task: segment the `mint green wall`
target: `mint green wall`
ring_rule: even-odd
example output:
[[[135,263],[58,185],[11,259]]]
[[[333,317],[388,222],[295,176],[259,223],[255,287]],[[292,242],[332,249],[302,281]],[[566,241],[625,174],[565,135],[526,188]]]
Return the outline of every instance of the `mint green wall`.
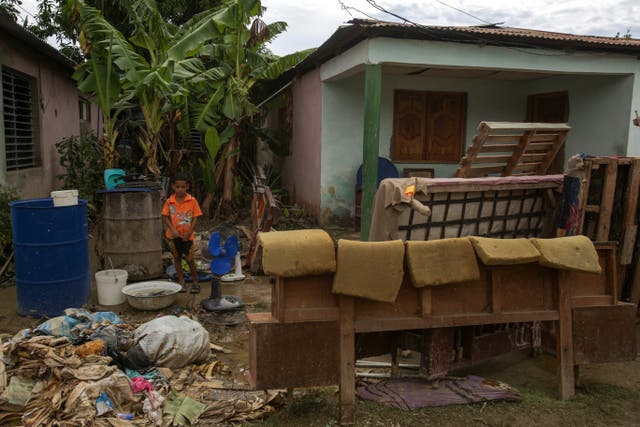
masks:
[[[330,222],[332,216],[344,217],[353,215],[355,174],[362,161],[364,86],[363,64],[371,63],[452,68],[458,67],[479,69],[483,68],[550,73],[548,78],[520,81],[485,79],[440,78],[383,74],[380,140],[380,156],[390,157],[393,122],[393,91],[399,89],[466,92],[468,104],[465,142],[469,144],[481,120],[520,121],[525,120],[527,95],[531,94],[567,90],[570,98],[570,124],[574,127],[567,142],[566,156],[579,152],[598,155],[613,154],[640,155],[640,128],[631,125],[634,109],[640,109],[640,84],[635,84],[636,76],[640,76],[640,61],[632,56],[553,51],[528,51],[498,47],[396,39],[377,38],[363,42],[321,65],[322,96],[321,222]],[[457,164],[414,164],[397,164],[401,174],[404,167],[434,167],[437,177],[449,177],[456,171]]]
[[[322,138],[321,197],[321,222],[331,222],[332,217],[348,217],[353,215],[355,180],[357,169],[362,162],[364,101],[364,75],[360,74],[338,81],[324,83],[322,96],[323,104]]]
[[[525,94],[541,93],[567,90],[569,94],[569,123],[572,127],[565,145],[565,158],[577,153],[582,153],[594,155],[627,155],[627,141],[629,141],[629,125],[632,118],[631,113],[634,76],[616,76],[612,77],[602,76],[577,77],[573,76],[557,76],[530,82],[525,85]]]
[[[633,76],[556,76],[530,81],[517,81],[478,79],[430,78],[414,76],[386,75],[383,80],[380,141],[380,156],[390,158],[393,123],[393,96],[395,90],[402,89],[467,92],[467,116],[465,142],[469,146],[480,121],[524,121],[526,114],[527,95],[565,90],[569,92],[570,111],[569,122],[572,126],[566,149],[567,157],[578,152],[596,155],[625,155],[626,143],[629,137],[628,124],[630,120]],[[321,191],[322,221],[329,222],[331,216],[345,217],[353,215],[355,175],[362,160],[363,116],[363,73],[340,80],[323,83],[323,133],[321,179]],[[437,177],[452,177],[459,164],[396,163],[401,174],[404,167],[433,167]]]

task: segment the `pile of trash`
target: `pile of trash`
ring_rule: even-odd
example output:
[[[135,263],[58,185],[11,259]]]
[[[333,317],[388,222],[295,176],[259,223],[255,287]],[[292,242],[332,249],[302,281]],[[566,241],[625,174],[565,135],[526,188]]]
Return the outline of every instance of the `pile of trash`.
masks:
[[[224,366],[210,350],[223,351],[221,347],[210,343],[208,332],[196,321],[184,316],[162,316],[136,327],[124,323],[114,312],[91,313],[82,309],[67,309],[64,316],[51,319],[34,328],[21,331],[8,341],[0,344],[0,425],[49,426],[119,426],[123,425],[190,426],[205,418],[207,423],[226,424],[260,418],[271,412],[283,401],[280,393],[225,390]]]

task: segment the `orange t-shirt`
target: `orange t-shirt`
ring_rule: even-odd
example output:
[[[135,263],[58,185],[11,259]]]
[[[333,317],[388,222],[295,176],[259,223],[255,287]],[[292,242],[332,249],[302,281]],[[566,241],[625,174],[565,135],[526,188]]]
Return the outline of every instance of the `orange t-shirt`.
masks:
[[[173,225],[180,234],[187,232],[190,228],[194,218],[202,216],[202,212],[196,199],[187,193],[182,203],[178,203],[174,194],[167,199],[162,210],[162,216],[169,217]],[[171,234],[169,229],[167,229],[165,235],[167,238],[171,239]],[[193,240],[194,238],[192,233],[189,239]]]

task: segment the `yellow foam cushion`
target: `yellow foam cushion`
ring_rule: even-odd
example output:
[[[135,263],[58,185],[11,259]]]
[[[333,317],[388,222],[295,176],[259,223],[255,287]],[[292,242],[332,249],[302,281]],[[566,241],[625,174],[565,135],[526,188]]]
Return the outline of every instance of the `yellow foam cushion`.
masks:
[[[407,241],[406,246],[408,267],[414,287],[434,286],[480,279],[480,273],[475,254],[469,239],[465,237],[428,241]]]
[[[540,256],[538,249],[527,239],[501,239],[487,238],[472,236],[470,238],[476,253],[483,263],[485,265],[493,266],[498,265],[510,265],[536,262]]]
[[[338,240],[337,269],[333,283],[333,293],[365,298],[382,302],[394,302],[402,283],[404,272],[403,268],[404,258],[404,245],[402,241],[398,240],[382,242],[364,242],[344,240]]]
[[[330,274],[336,272],[335,246],[332,239],[325,231],[317,229],[299,230],[259,233],[258,241],[262,248],[262,264],[265,274],[276,275],[284,277],[296,277],[300,276]]]
[[[599,263],[599,258],[595,247],[590,239],[585,236],[580,235],[578,236],[564,237],[548,239],[531,239],[532,244],[536,246],[541,254],[539,263],[544,266],[560,269],[576,270],[591,273],[601,273],[602,269]]]

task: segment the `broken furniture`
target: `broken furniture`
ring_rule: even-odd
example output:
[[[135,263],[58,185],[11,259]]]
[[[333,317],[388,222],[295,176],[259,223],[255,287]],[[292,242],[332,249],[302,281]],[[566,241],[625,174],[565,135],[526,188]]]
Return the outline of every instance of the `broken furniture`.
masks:
[[[562,147],[571,128],[568,124],[551,123],[483,122],[479,123],[478,132],[461,161],[461,165],[456,173],[455,177],[470,178],[488,176],[532,175],[542,175],[546,174],[554,159]]]
[[[640,302],[640,251],[637,251],[638,215],[638,207],[640,188],[640,158],[628,157],[598,157],[578,155],[569,159],[569,170],[565,178],[560,220],[557,231],[557,236],[583,234],[595,241],[614,241],[619,243],[619,289],[621,299],[630,301],[636,305]]]
[[[340,384],[341,423],[353,423],[355,415],[355,360],[357,354],[370,354],[359,339],[360,334],[406,330],[419,331],[426,335],[443,328],[521,322],[552,321],[557,323],[557,349],[560,398],[565,399],[574,394],[574,366],[580,363],[635,359],[634,329],[630,327],[635,315],[634,306],[617,302],[615,245],[605,244],[597,245],[597,262],[602,270],[600,274],[546,267],[536,262],[508,265],[488,265],[478,262],[476,279],[433,286],[416,287],[414,267],[427,264],[417,262],[402,276],[392,273],[389,280],[400,285],[393,303],[345,295],[342,287],[334,282],[341,275],[340,268],[354,268],[344,263],[338,250],[337,264],[330,237],[319,230],[299,230],[294,232],[268,233],[278,235],[278,240],[262,239],[265,272],[275,275],[271,313],[250,313],[250,379],[256,388],[288,388]],[[368,266],[348,274],[346,278],[383,277],[379,269]],[[422,371],[427,370],[432,357],[447,357],[429,348],[426,340],[427,346],[423,348]],[[372,340],[378,354],[391,351],[391,343]],[[624,325],[615,333],[593,333],[608,325]],[[390,244],[397,246],[398,242],[350,242],[371,247]],[[436,242],[411,242],[407,243],[448,244],[453,238]],[[386,292],[385,283],[368,282]],[[475,256],[466,258],[463,262],[476,263]],[[390,251],[397,255],[404,244]],[[578,236],[583,246],[589,240]],[[342,294],[336,296],[336,285]]]
[[[254,176],[253,191],[254,192],[251,204],[251,213],[253,230],[249,247],[246,259],[246,265],[254,273],[258,272],[261,264],[261,255],[258,243],[258,233],[263,232],[269,232],[272,226],[278,219],[280,214],[280,210],[274,197],[267,183],[267,179],[262,167],[258,166],[256,175]]]

